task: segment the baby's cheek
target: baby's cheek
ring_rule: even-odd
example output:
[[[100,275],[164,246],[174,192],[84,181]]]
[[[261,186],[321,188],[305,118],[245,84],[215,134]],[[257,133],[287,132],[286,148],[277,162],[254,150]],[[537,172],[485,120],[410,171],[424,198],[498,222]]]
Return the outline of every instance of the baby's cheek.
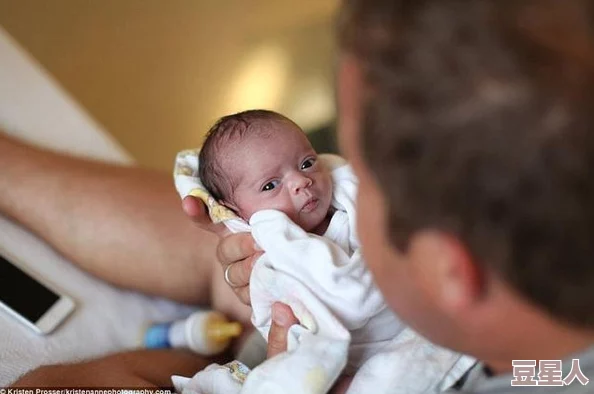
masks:
[[[244,205],[243,203],[239,208],[239,214],[244,220],[249,221],[249,220],[253,214],[260,210],[258,207],[258,202],[256,201],[244,201]]]
[[[332,181],[330,176],[329,174],[323,178],[325,178],[325,180],[324,186],[326,193],[326,195],[328,199],[331,199],[333,190],[332,189]]]
[[[273,198],[261,203],[258,210],[269,209],[274,209],[282,212],[286,214],[291,220],[295,221],[298,217],[298,213],[294,204],[290,197],[285,195],[281,193]]]

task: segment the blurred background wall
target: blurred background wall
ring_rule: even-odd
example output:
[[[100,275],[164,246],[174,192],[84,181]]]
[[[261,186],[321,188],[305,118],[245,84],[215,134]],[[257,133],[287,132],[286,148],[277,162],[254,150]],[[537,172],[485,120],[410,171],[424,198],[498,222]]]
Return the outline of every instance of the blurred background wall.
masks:
[[[317,129],[330,123],[335,116],[333,82],[333,66],[335,59],[333,26],[339,0],[0,0],[0,25],[34,56],[80,104],[99,122],[144,166],[170,170],[175,153],[181,149],[199,146],[206,130],[219,116],[250,108],[268,108],[285,113],[307,130]]]

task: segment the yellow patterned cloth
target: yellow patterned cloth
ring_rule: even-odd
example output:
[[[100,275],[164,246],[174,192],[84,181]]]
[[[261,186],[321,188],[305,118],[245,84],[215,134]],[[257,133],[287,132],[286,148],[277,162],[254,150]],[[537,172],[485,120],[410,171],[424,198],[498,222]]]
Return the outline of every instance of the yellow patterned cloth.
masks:
[[[176,158],[174,169],[174,181],[179,194],[183,198],[189,195],[199,198],[204,202],[208,209],[209,215],[213,223],[218,223],[233,220],[241,220],[235,213],[218,202],[208,191],[203,185],[199,178],[198,172],[199,168],[199,155],[200,149],[192,149],[179,152]]]
[[[223,366],[228,368],[233,378],[243,385],[250,371],[250,369],[244,364],[237,360],[228,363]]]

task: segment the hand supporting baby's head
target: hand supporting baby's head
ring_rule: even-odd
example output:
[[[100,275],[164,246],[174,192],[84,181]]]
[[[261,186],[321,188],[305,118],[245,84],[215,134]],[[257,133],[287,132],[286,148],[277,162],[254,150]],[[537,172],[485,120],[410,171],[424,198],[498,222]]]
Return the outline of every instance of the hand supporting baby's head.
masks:
[[[318,161],[317,154],[300,128],[289,119],[275,112],[264,110],[251,110],[221,118],[209,131],[199,157],[200,164],[199,175],[204,185],[216,199],[234,211],[246,221],[256,212],[265,209],[275,209],[283,212],[306,231],[313,232],[326,220],[332,197],[332,182],[328,170]]]

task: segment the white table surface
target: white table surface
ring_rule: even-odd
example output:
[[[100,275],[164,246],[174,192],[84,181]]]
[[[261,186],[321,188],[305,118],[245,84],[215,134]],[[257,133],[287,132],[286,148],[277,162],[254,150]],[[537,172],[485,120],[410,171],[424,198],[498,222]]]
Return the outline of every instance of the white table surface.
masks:
[[[53,333],[45,337],[37,335],[0,310],[0,387],[6,386],[26,371],[44,364],[74,361],[138,346],[143,328],[151,321],[167,321],[190,314],[191,308],[164,300],[115,288],[81,271],[41,240],[10,220],[0,216],[0,246],[25,262],[28,267],[56,285],[75,300],[77,307],[73,315]],[[132,163],[132,159],[67,93],[43,68],[0,27],[0,126],[9,133],[36,144],[69,153],[123,163]]]

